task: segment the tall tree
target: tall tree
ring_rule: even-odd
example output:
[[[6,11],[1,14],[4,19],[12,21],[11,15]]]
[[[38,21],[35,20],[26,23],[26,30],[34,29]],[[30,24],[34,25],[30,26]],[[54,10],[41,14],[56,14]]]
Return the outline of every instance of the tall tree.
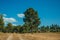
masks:
[[[0,31],[2,31],[4,26],[4,23],[3,16],[4,15],[0,14]]]
[[[32,8],[27,9],[24,13],[25,17],[24,19],[23,19],[25,23],[29,28],[30,26],[30,31],[32,32],[33,31],[37,31],[38,30],[38,26],[40,23],[40,19],[39,19],[37,11],[36,11]]]

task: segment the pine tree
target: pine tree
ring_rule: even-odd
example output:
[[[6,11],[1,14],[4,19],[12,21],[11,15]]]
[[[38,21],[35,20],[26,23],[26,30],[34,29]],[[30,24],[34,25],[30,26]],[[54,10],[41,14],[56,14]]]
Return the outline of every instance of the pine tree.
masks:
[[[27,9],[24,13],[25,17],[24,19],[23,19],[26,25],[26,26],[30,27],[30,30],[31,32],[36,31],[38,30],[38,26],[40,23],[40,19],[39,19],[37,11],[36,11],[32,8]]]

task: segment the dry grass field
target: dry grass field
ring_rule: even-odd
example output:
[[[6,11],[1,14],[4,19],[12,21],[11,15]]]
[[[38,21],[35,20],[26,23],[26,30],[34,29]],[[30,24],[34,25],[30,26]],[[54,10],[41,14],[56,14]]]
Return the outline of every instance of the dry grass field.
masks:
[[[60,40],[60,33],[32,33],[34,34],[28,33],[23,34],[15,33],[0,33],[0,40]]]

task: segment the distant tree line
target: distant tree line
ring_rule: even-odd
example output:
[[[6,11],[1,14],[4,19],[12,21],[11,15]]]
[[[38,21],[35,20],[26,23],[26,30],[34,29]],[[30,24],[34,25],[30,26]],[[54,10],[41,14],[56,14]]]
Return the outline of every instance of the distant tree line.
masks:
[[[38,31],[41,32],[60,32],[60,26],[56,24],[53,24],[49,26],[42,26],[38,28]]]
[[[12,23],[8,23],[7,26],[4,26],[4,21],[3,16],[4,15],[0,14],[0,32],[9,33],[15,33],[13,32],[20,33],[30,33],[43,32],[60,32],[60,26],[56,24],[54,26],[53,24],[50,26],[42,26],[38,27],[41,23],[40,18],[38,16],[38,12],[33,9],[34,8],[31,8],[27,9],[24,13],[25,17],[23,19],[24,23],[21,27],[21,25],[13,26]]]

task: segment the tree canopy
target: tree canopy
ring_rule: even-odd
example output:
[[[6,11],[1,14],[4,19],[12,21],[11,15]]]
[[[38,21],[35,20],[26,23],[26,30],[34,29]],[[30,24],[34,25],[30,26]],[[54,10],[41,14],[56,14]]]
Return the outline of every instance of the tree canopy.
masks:
[[[30,29],[30,31],[37,31],[38,26],[41,22],[40,23],[40,18],[38,16],[38,12],[33,9],[34,8],[30,8],[28,9],[24,12],[25,18],[22,20],[24,21],[27,28],[28,28],[29,27]],[[28,27],[27,27],[27,26],[28,26]]]

